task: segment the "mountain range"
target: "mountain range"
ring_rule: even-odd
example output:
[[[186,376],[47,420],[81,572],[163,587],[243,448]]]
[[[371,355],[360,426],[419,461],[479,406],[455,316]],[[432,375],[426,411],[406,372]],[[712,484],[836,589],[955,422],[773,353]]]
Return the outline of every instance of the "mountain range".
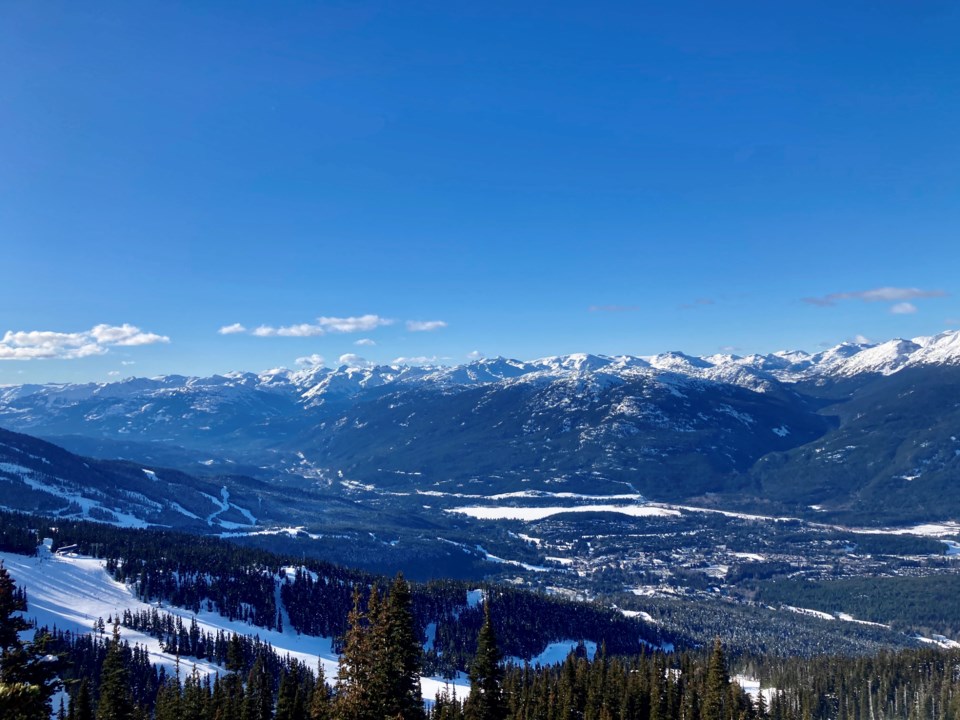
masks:
[[[898,522],[960,515],[960,474],[960,331],[875,344],[845,343],[815,354],[794,350],[766,355],[693,357],[676,351],[648,357],[573,355],[528,361],[492,358],[453,367],[380,365],[232,373],[204,378],[167,376],[106,383],[0,386],[0,426],[42,438],[84,456],[169,467],[197,476],[241,477],[273,488],[291,485],[335,492],[374,488],[384,492],[435,491],[481,494],[528,491],[614,494],[629,489],[651,499],[814,513],[861,522]],[[217,479],[216,493],[203,490],[215,503],[222,502]],[[189,511],[202,519],[209,507]]]

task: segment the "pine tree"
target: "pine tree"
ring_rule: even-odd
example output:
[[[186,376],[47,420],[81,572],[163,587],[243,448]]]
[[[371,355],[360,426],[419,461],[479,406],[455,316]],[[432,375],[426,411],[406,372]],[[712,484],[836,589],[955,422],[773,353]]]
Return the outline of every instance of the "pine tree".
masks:
[[[272,720],[274,716],[273,678],[265,664],[262,657],[258,657],[248,675],[243,708],[242,720]]]
[[[724,650],[720,638],[716,636],[713,650],[708,664],[701,716],[702,720],[725,720],[725,708],[727,699],[729,680],[729,675]]]
[[[88,678],[83,678],[75,695],[71,700],[69,712],[72,720],[94,720],[94,713],[92,707]]]
[[[181,706],[182,716],[180,720],[204,720],[206,712],[207,698],[199,673],[195,665],[192,672],[186,679],[184,683],[183,694],[183,700]]]
[[[282,672],[277,695],[276,720],[306,720],[307,713],[301,687],[303,683],[299,665],[295,664]]]
[[[353,609],[348,618],[349,627],[345,638],[338,671],[336,698],[332,708],[336,720],[378,720],[400,718],[407,720],[421,720],[424,716],[419,680],[421,649],[414,630],[410,589],[402,575],[398,575],[387,598],[382,599],[376,585],[371,590],[365,614],[360,611],[360,594],[355,592]]]
[[[756,713],[758,720],[767,720],[767,707],[765,694],[761,686],[756,701]]]
[[[159,689],[156,698],[154,714],[155,720],[181,720],[183,714],[182,709],[182,691],[178,669],[174,677],[167,679]]]
[[[317,679],[310,702],[309,713],[310,720],[329,720],[331,713],[331,703],[329,690],[326,684],[324,669],[322,659],[318,664]]]
[[[59,669],[59,660],[51,662],[52,656],[48,657],[47,646],[49,636],[41,636],[26,644],[20,640],[19,633],[30,629],[31,625],[17,613],[27,610],[26,594],[18,589],[2,562],[0,562],[0,717],[4,720],[49,720],[51,713],[50,700],[57,686],[56,675]]]
[[[343,648],[339,660],[336,688],[336,696],[333,708],[335,720],[383,720],[376,715],[376,709],[369,706],[368,698],[371,682],[370,645],[366,627],[366,615],[362,612],[359,587],[354,592],[353,607],[348,616],[348,629],[344,638]]]
[[[467,720],[504,720],[507,708],[503,698],[502,689],[503,671],[500,665],[501,658],[491,620],[489,601],[484,606],[484,621],[478,636],[476,655],[469,668],[470,692],[464,704],[464,713]]]
[[[113,625],[113,636],[101,668],[100,694],[96,716],[97,720],[134,720],[135,716],[133,702],[130,693],[129,671],[127,667],[120,639],[119,620]]]
[[[228,672],[219,682],[220,699],[213,703],[214,720],[238,720],[242,717],[244,704],[244,690],[243,683],[240,673],[244,666],[244,652],[243,639],[239,634],[233,633],[229,639],[225,666]]]
[[[411,594],[410,589],[402,574],[398,574],[392,586],[388,600],[384,607],[381,621],[385,643],[385,655],[382,659],[386,683],[386,701],[383,708],[383,716],[390,718],[402,717],[406,720],[416,720],[424,716],[419,676],[420,670],[421,647],[414,631]]]

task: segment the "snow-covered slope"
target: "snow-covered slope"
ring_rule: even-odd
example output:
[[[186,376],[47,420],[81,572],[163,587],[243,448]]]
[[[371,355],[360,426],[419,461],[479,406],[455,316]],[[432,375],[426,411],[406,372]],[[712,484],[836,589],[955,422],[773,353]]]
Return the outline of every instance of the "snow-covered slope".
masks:
[[[125,610],[138,611],[149,610],[152,606],[138,600],[129,587],[112,579],[104,569],[104,561],[70,554],[62,555],[53,554],[42,545],[36,558],[0,551],[0,559],[18,585],[27,589],[28,609],[26,617],[36,621],[37,626],[55,627],[82,634],[93,632],[93,625],[100,618],[116,617]],[[310,636],[298,633],[288,626],[283,632],[232,620],[213,612],[203,610],[196,614],[174,606],[164,605],[163,611],[182,618],[187,626],[194,617],[201,631],[214,633],[222,631],[228,634],[255,635],[270,645],[282,656],[287,654],[314,669],[322,661],[326,678],[336,678],[338,657],[332,650],[332,638]],[[159,641],[143,633],[121,628],[121,637],[132,644],[139,644],[148,651],[152,662],[173,671],[177,658],[163,651]],[[462,695],[467,684],[463,678],[452,682],[439,678],[424,677],[420,680],[424,699],[430,702],[448,683],[458,685],[457,694]],[[201,659],[181,658],[179,663],[189,669],[194,663],[201,674],[224,673],[223,668]]]

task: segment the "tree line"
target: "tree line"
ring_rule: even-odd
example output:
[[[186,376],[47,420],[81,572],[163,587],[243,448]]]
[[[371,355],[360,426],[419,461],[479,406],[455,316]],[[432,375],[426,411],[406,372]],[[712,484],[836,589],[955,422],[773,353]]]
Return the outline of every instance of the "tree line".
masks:
[[[117,581],[128,583],[141,601],[174,605],[196,613],[205,610],[270,629],[279,629],[283,619],[276,602],[278,590],[292,629],[306,635],[343,638],[356,589],[366,592],[376,584],[382,595],[390,586],[387,578],[308,558],[287,556],[241,546],[216,538],[168,531],[118,528],[107,525],[0,512],[0,538],[10,537],[10,551],[32,555],[41,539],[52,538],[54,549],[76,544],[78,553],[104,559],[107,570]],[[632,654],[645,645],[680,644],[679,638],[652,625],[630,618],[600,603],[577,602],[540,592],[506,586],[480,585],[487,593],[495,593],[503,611],[492,618],[506,654],[523,658],[538,654],[546,644],[561,637],[605,642],[612,653]],[[424,643],[428,626],[433,628],[431,648],[424,654],[424,667],[429,673],[450,676],[465,669],[473,654],[483,615],[481,608],[468,602],[468,591],[478,587],[461,581],[439,580],[411,584],[415,633]]]
[[[504,665],[495,627],[496,601],[484,603],[476,653],[469,665],[469,689],[462,698],[450,691],[439,694],[428,708],[422,702],[419,679],[422,668],[421,646],[414,630],[411,587],[399,575],[384,594],[374,585],[366,596],[355,590],[333,688],[326,683],[322,665],[314,671],[299,662],[277,656],[270,646],[236,634],[221,639],[223,673],[205,677],[197,671],[168,673],[151,665],[147,651],[122,641],[119,622],[129,617],[114,618],[113,631],[73,635],[39,629],[31,643],[21,640],[27,597],[0,565],[0,716],[5,720],[47,720],[54,690],[65,684],[68,698],[52,709],[60,720],[878,720],[955,720],[960,717],[960,652],[930,649],[887,652],[861,657],[829,656],[785,659],[767,655],[749,661],[769,689],[752,697],[730,678],[730,662],[719,638],[710,650],[678,653],[646,652],[631,656],[613,656],[603,646],[592,659],[580,648],[556,666]]]

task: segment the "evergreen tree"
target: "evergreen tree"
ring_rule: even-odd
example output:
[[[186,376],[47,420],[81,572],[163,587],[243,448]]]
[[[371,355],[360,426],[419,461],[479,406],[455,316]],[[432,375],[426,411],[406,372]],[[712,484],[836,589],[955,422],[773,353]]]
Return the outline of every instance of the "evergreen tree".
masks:
[[[266,666],[262,657],[258,657],[248,675],[244,700],[242,720],[272,720],[274,716],[273,677]]]
[[[302,680],[299,665],[295,664],[282,672],[277,696],[276,720],[306,720],[306,708],[301,688]]]
[[[130,691],[130,678],[120,639],[119,621],[115,621],[113,628],[113,636],[101,668],[101,678],[99,698],[96,716],[97,720],[134,720],[135,716],[133,702]]]
[[[182,716],[180,720],[204,720],[207,702],[207,696],[197,668],[194,666],[192,673],[184,680],[183,697],[181,708]]]
[[[0,563],[0,717],[4,720],[49,720],[51,713],[50,700],[57,686],[56,675],[59,669],[59,659],[49,654],[47,647],[50,636],[43,635],[26,644],[20,640],[19,633],[30,629],[31,625],[17,613],[27,610],[26,593],[17,587],[1,561]]]
[[[504,720],[507,711],[502,692],[503,671],[500,665],[501,658],[492,624],[490,613],[490,605],[488,601],[484,605],[484,622],[478,635],[476,655],[469,671],[470,691],[464,705],[464,713],[467,720]]]
[[[324,669],[322,660],[318,662],[317,679],[311,698],[309,709],[309,720],[329,720],[331,713],[331,705],[329,689],[326,684]]]
[[[339,660],[334,708],[334,717],[338,720],[383,720],[377,715],[376,707],[371,707],[368,699],[371,682],[370,644],[366,628],[366,615],[362,612],[359,587],[354,592],[353,607],[348,616],[348,626]]]
[[[182,705],[182,689],[179,677],[179,666],[175,676],[165,681],[158,691],[156,699],[154,714],[155,720],[181,720],[183,714]]]
[[[228,672],[219,682],[217,686],[221,697],[215,699],[213,706],[214,720],[241,720],[244,706],[244,691],[243,682],[240,674],[244,666],[244,648],[243,639],[238,633],[233,633],[228,643],[226,661],[225,665]]]
[[[390,718],[402,717],[406,720],[416,720],[424,716],[420,684],[421,646],[415,634],[411,605],[412,601],[410,589],[402,574],[398,574],[392,586],[382,617],[385,652],[382,671],[386,680],[386,701],[383,708],[383,716]]]
[[[701,720],[725,720],[725,708],[727,704],[729,679],[729,674],[726,659],[721,640],[717,636],[714,643],[714,647],[707,668],[706,684],[704,690]]]
[[[336,697],[333,708],[336,720],[378,720],[400,718],[407,720],[418,720],[424,717],[419,680],[421,648],[415,633],[410,588],[401,575],[397,575],[387,599],[382,599],[376,586],[372,586],[365,614],[360,612],[360,592],[355,593],[353,609],[348,618],[349,626],[345,639],[338,672]]]
[[[88,678],[83,678],[75,695],[71,698],[69,713],[72,720],[94,720],[94,714],[92,706]]]

